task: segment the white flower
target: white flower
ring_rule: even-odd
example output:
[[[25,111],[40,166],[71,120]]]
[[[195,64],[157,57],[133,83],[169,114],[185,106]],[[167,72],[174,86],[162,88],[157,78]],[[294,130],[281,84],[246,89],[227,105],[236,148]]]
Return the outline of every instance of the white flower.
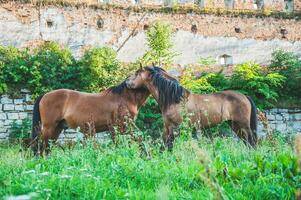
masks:
[[[31,193],[24,195],[12,196],[8,196],[3,199],[7,200],[29,200],[33,198],[33,197],[37,197],[39,195],[35,192],[31,192]]]
[[[35,170],[28,170],[30,171],[25,171],[24,174],[36,173],[35,172]]]
[[[53,190],[46,188],[42,190],[45,192],[51,192]]]
[[[68,175],[61,175],[60,177],[63,179],[70,179],[72,177]]]
[[[48,176],[49,174],[49,172],[44,172],[39,175],[45,176]]]

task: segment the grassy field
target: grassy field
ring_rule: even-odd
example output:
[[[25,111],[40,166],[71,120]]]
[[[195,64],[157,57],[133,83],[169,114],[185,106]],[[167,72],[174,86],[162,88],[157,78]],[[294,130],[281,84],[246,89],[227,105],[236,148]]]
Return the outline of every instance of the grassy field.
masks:
[[[173,152],[160,153],[160,146],[145,142],[142,148],[137,144],[122,137],[118,145],[106,144],[96,144],[90,141],[85,145],[78,143],[70,149],[54,147],[50,156],[46,158],[37,158],[30,156],[28,152],[19,152],[19,146],[1,145],[0,150],[0,197],[5,198],[20,195],[30,196],[34,199],[295,199],[301,187],[301,174],[298,168],[298,159],[294,152],[292,142],[279,137],[275,138],[262,140],[256,150],[250,149],[241,142],[233,138],[202,138],[198,141],[185,137],[178,138]]]

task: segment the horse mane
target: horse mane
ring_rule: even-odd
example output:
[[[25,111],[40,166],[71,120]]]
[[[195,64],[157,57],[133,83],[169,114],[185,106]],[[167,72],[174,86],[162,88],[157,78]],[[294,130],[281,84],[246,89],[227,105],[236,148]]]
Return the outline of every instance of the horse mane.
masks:
[[[147,90],[145,88],[129,89],[126,85],[126,80],[124,80],[124,81],[119,84],[120,85],[113,86],[108,89],[108,91],[112,92],[114,94],[119,94],[119,95],[123,93],[123,91],[127,89],[129,91],[135,91],[135,93],[139,92],[140,93],[145,93]]]
[[[154,86],[158,89],[159,97],[158,102],[160,106],[164,109],[171,105],[171,104],[175,104],[180,103],[184,96],[185,89],[181,86],[177,80],[171,77],[167,77],[163,75],[163,72],[167,72],[165,70],[159,67],[146,67],[146,69],[150,72],[152,83],[153,81]]]
[[[121,94],[127,87],[126,86],[126,82],[124,81],[118,85],[110,87],[109,90],[110,91],[115,94]]]

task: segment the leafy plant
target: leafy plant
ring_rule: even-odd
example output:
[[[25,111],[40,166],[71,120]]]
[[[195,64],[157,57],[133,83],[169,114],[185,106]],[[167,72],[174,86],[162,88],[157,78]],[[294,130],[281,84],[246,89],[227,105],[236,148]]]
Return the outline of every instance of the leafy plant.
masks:
[[[33,68],[37,70],[37,75],[35,76],[40,78],[39,85],[31,89],[34,95],[37,95],[45,93],[55,89],[63,88],[74,89],[81,89],[81,83],[79,75],[80,69],[76,64],[76,62],[69,49],[61,47],[55,42],[48,42],[35,49],[31,61]]]
[[[285,77],[279,74],[274,72],[268,73],[264,73],[260,65],[255,63],[246,63],[237,65],[230,80],[231,81],[230,85],[231,89],[237,90],[243,93],[252,97],[256,102],[259,108],[262,108],[272,106],[271,101],[277,101],[278,94],[279,88],[281,88],[285,79]]]
[[[18,121],[14,120],[10,126],[11,126],[10,130],[9,131],[9,139],[12,141],[23,139],[26,139],[30,137],[31,132],[31,128],[32,122],[30,118],[27,118],[21,121]]]
[[[172,27],[168,24],[158,20],[157,19],[150,27],[146,33],[147,44],[148,44],[149,49],[139,61],[140,62],[141,62],[145,65],[149,65],[153,63],[161,66],[163,65],[167,65],[172,63],[172,60],[176,54],[175,53],[171,51],[173,44],[171,40],[173,35],[172,31]]]
[[[269,67],[269,69],[274,71],[277,72],[283,76],[287,77],[283,86],[286,90],[281,90],[280,93],[283,96],[294,96],[298,98],[301,98],[301,83],[300,85],[301,79],[301,62],[298,58],[298,56],[291,52],[286,51],[279,49],[272,53],[272,57],[271,64]]]
[[[145,104],[139,111],[139,113],[136,122],[137,126],[142,130],[148,135],[152,136],[154,138],[160,138],[163,127],[163,121],[161,112],[157,103],[155,99],[153,98],[148,98],[148,99]]]
[[[81,80],[83,83],[85,90],[90,91],[99,91],[103,89],[114,85],[120,82],[121,78],[125,75],[124,71],[116,57],[118,57],[116,53],[113,49],[106,47],[100,48],[94,48],[87,51],[79,62],[82,70],[81,75]]]

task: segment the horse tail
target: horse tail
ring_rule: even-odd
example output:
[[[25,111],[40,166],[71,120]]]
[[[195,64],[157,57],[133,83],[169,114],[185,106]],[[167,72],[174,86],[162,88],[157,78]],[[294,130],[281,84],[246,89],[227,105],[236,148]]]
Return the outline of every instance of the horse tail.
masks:
[[[41,131],[39,127],[40,127],[41,121],[40,111],[40,107],[39,105],[41,100],[44,95],[41,95],[36,99],[33,110],[32,125],[31,143],[34,154],[36,154],[38,150],[38,137]]]
[[[255,145],[257,141],[257,125],[258,127],[257,114],[256,116],[257,110],[256,105],[254,101],[253,101],[251,97],[247,96],[248,99],[251,105],[251,110],[250,125],[251,129],[253,133],[253,137],[255,138],[253,138],[255,141]]]

